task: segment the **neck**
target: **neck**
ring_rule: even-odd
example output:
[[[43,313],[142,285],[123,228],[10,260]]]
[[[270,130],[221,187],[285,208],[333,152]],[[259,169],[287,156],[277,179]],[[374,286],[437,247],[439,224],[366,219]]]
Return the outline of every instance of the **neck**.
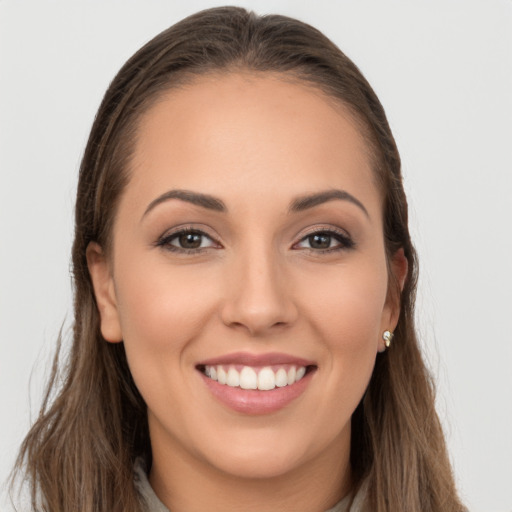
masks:
[[[350,432],[348,432],[348,444],[345,439],[340,439],[343,450],[327,447],[325,452],[282,474],[259,478],[242,477],[225,472],[185,451],[183,447],[174,445],[168,451],[152,437],[153,453],[153,463],[149,477],[151,485],[159,499],[173,512],[187,512],[199,510],[208,510],[212,512],[227,512],[243,510],[247,512],[254,512],[264,510],[292,510],[296,512],[325,511],[332,507],[349,493],[352,485],[349,458]]]

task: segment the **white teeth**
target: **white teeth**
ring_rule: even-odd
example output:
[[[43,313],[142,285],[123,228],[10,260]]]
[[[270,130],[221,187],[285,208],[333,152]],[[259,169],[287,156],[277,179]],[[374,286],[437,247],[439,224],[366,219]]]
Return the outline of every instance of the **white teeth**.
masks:
[[[270,390],[275,388],[275,375],[272,369],[268,367],[263,367],[260,371],[258,375],[258,390]]]
[[[223,366],[218,366],[217,369],[217,379],[220,384],[226,384],[227,378],[227,377],[226,373],[222,367]]]
[[[296,382],[302,379],[304,376],[306,372],[306,368],[304,367],[299,367],[297,370],[296,376],[295,379]]]
[[[238,387],[240,384],[240,375],[238,372],[235,368],[229,368],[227,375],[226,385],[233,387]]]
[[[291,366],[287,369],[282,367],[275,371],[270,367],[264,367],[259,370],[248,366],[243,366],[240,372],[233,366],[227,366],[227,372],[223,365],[217,365],[215,366],[205,366],[204,373],[207,377],[217,381],[221,384],[248,390],[271,390],[277,387],[283,387],[294,384],[303,378],[306,373],[306,367],[302,366],[299,367]]]
[[[278,387],[283,387],[287,385],[288,384],[287,379],[288,379],[286,370],[284,368],[280,368],[275,375],[275,385]]]
[[[250,367],[245,366],[240,373],[240,387],[243,389],[257,389],[258,385],[258,378],[256,372]]]
[[[290,385],[294,383],[295,381],[296,374],[296,370],[295,366],[293,366],[288,370],[287,379],[287,384]]]

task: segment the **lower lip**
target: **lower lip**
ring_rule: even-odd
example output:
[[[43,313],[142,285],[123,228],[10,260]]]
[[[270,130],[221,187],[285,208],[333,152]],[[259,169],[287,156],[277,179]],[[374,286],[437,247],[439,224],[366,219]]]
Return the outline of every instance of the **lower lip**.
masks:
[[[242,413],[250,415],[258,415],[267,414],[281,410],[304,393],[311,380],[312,375],[315,371],[310,371],[300,380],[293,384],[267,391],[255,390],[247,390],[237,387],[220,384],[218,382],[207,377],[202,372],[201,375],[206,385],[212,393],[219,401],[233,410]]]

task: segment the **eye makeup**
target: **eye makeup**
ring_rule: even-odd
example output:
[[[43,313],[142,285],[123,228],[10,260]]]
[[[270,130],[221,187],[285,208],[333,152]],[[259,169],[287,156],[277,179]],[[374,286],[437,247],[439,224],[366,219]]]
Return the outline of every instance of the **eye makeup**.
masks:
[[[313,230],[301,238],[302,239],[291,247],[295,250],[304,249],[316,252],[332,252],[344,250],[349,250],[355,248],[355,243],[347,233],[330,227],[331,228],[322,228]]]
[[[159,247],[168,251],[184,254],[197,254],[209,249],[218,249],[222,248],[221,244],[215,240],[207,233],[203,230],[191,226],[174,229],[170,232],[167,232],[156,241],[155,246]]]

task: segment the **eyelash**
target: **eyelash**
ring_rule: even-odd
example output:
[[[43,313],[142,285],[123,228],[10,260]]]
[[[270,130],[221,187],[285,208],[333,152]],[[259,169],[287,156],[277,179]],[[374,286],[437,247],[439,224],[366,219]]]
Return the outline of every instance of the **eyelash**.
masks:
[[[307,247],[303,248],[310,251],[310,252],[323,254],[328,253],[346,250],[350,250],[355,247],[355,243],[347,233],[330,228],[326,229],[317,229],[303,236],[292,248],[300,249],[299,244],[300,244],[310,239],[310,244],[312,238],[322,236],[328,237],[331,243],[333,238],[337,243],[335,247],[320,248]]]
[[[169,251],[184,254],[197,254],[211,248],[221,248],[222,246],[208,234],[201,230],[193,228],[185,228],[162,236],[155,245]],[[295,250],[305,249],[313,253],[322,254],[346,250],[352,250],[355,246],[355,242],[346,233],[329,228],[330,229],[318,229],[311,232],[304,236],[296,243],[291,248]],[[338,243],[333,247],[322,248],[304,247],[299,246],[309,239],[310,243],[312,238],[322,236],[329,238],[329,246],[333,239]],[[171,243],[181,237],[191,235],[201,237],[200,246],[193,248],[179,247]],[[204,238],[209,239],[212,245],[203,247]]]
[[[185,228],[162,236],[155,244],[157,247],[161,247],[168,251],[185,254],[195,254],[200,253],[212,247],[218,248],[221,247],[219,243],[213,239],[210,235],[201,230],[193,228]],[[189,248],[172,245],[172,241],[179,239],[181,237],[192,235],[202,237],[201,246],[205,238],[211,240],[211,245],[204,247]]]

